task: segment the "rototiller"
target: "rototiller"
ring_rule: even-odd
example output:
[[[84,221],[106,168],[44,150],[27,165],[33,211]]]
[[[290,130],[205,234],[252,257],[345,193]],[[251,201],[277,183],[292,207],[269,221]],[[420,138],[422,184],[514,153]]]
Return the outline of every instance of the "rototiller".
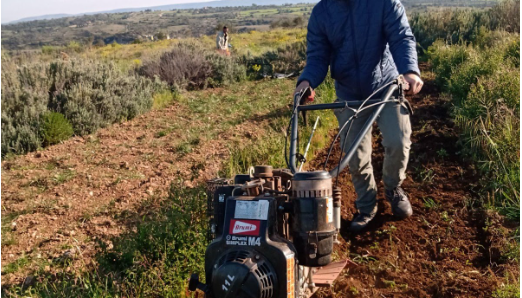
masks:
[[[209,244],[205,256],[205,285],[200,281],[197,274],[193,274],[189,281],[189,290],[201,290],[207,298],[299,298],[310,297],[319,287],[330,287],[350,260],[332,261],[332,253],[341,225],[341,188],[334,187],[332,181],[347,165],[361,141],[386,104],[404,104],[411,110],[403,95],[406,84],[401,76],[383,87],[363,101],[344,101],[324,104],[304,105],[303,101],[308,90],[304,90],[294,97],[293,111],[289,126],[290,144],[288,169],[274,169],[270,166],[254,166],[250,173],[237,175],[231,180],[219,178],[208,181]],[[329,109],[350,109],[354,111],[353,119],[364,109],[374,109],[373,113],[339,162],[338,166],[330,171],[301,172],[297,170],[297,161],[305,162],[298,152],[298,128],[299,112]],[[330,148],[330,152],[336,140],[346,127],[348,122],[340,129]],[[385,90],[381,99],[371,99],[374,95]]]

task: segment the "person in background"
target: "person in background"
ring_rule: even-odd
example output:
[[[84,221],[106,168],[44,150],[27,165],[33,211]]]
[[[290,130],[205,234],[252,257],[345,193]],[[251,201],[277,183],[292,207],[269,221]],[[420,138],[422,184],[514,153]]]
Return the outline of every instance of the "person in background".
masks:
[[[329,70],[335,82],[336,95],[340,101],[363,100],[402,74],[409,85],[409,94],[417,94],[423,86],[418,65],[415,38],[410,28],[404,7],[399,0],[321,0],[314,8],[309,20],[307,36],[307,65],[298,80],[295,94],[309,87],[315,88],[323,82]],[[387,104],[377,120],[382,136],[382,143],[385,149],[385,155],[383,169],[383,179],[386,197],[391,204],[393,214],[402,220],[412,215],[412,209],[407,193],[400,187],[405,178],[411,143],[410,139],[411,131],[410,117],[407,108],[399,104]],[[351,222],[350,228],[352,232],[358,232],[365,228],[377,213],[377,185],[374,177],[371,158],[372,150],[372,135],[371,130],[365,136],[349,164],[353,184],[357,194],[356,205],[358,213]],[[347,144],[351,144],[374,110],[368,109],[355,118],[347,137]],[[354,114],[350,109],[334,110],[340,127]],[[382,91],[373,96],[377,99],[382,95]],[[341,144],[344,144],[344,132],[341,136]],[[308,100],[313,99],[313,89]],[[347,150],[350,146],[346,145],[343,149]]]
[[[229,48],[229,43],[230,37],[228,33],[228,29],[225,25],[222,31],[218,32],[218,33],[216,37],[216,41],[217,51],[222,54],[229,56],[230,55]]]

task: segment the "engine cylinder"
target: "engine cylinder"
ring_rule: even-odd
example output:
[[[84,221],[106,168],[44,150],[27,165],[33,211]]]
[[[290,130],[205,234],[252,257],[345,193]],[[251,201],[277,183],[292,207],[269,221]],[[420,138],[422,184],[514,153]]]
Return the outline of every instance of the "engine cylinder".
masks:
[[[327,265],[331,260],[331,254],[333,250],[334,236],[336,230],[334,224],[334,211],[332,193],[332,178],[328,172],[324,171],[317,171],[313,172],[301,172],[296,174],[292,180],[293,198],[293,213],[292,230],[293,240],[298,253],[298,258],[300,265],[314,267]]]

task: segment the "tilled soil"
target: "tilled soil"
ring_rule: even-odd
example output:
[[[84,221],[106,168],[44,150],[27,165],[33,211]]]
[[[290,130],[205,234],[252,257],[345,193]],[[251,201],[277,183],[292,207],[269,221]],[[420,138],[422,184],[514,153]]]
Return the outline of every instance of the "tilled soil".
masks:
[[[241,114],[224,116],[216,113],[196,113],[186,104],[175,102],[168,107],[151,111],[126,122],[115,124],[84,137],[75,137],[60,144],[2,161],[2,287],[22,284],[26,278],[39,269],[51,274],[63,269],[52,265],[65,257],[72,263],[66,268],[67,272],[76,272],[94,265],[97,241],[107,242],[110,247],[111,238],[121,234],[141,220],[140,207],[145,200],[166,197],[172,183],[181,183],[186,187],[192,187],[216,176],[230,157],[230,145],[237,140],[257,139],[268,126],[271,114],[289,110],[286,103],[273,104],[273,110],[256,111],[252,116],[242,118]],[[213,89],[194,93],[187,92],[184,96],[192,100],[202,101],[194,97],[200,96],[208,98],[212,95],[226,97],[232,90]],[[293,82],[284,80],[271,90],[273,96],[286,95]],[[268,100],[260,95],[253,94],[250,98],[254,100]],[[273,86],[269,81],[262,81],[259,86]],[[250,84],[243,87],[248,90],[253,89]]]
[[[145,114],[131,121],[115,125],[83,138],[77,137],[58,145],[11,160],[2,160],[2,215],[10,218],[2,222],[2,264],[9,264],[28,256],[33,260],[42,260],[46,271],[54,268],[46,265],[66,255],[74,255],[73,268],[89,265],[96,251],[94,243],[98,239],[104,241],[121,233],[139,219],[137,208],[147,197],[164,197],[172,180],[183,179],[187,187],[214,176],[228,157],[227,138],[254,138],[264,117],[244,122],[224,131],[216,131],[220,138],[194,143],[191,151],[181,153],[179,145],[188,129],[218,121],[214,118],[198,119],[187,117],[183,106],[175,105]],[[381,191],[379,198],[379,214],[366,231],[356,236],[348,232],[349,221],[356,211],[354,207],[355,194],[348,174],[344,173],[339,180],[343,193],[343,216],[342,243],[336,250],[336,258],[349,257],[359,265],[346,271],[332,289],[319,292],[317,297],[490,297],[492,291],[505,281],[506,275],[512,280],[519,277],[518,265],[502,261],[499,250],[505,222],[495,213],[477,211],[473,190],[480,187],[475,171],[458,153],[458,137],[448,114],[448,103],[441,99],[433,83],[427,79],[425,90],[411,101],[416,109],[413,117],[413,144],[407,179],[403,185],[410,195],[415,215],[403,221],[395,221]],[[2,274],[2,286],[18,284],[34,269],[32,265],[11,274]],[[383,155],[377,130],[374,130],[374,165],[377,181],[380,181]],[[317,155],[311,166],[319,168],[319,163],[324,160],[326,150]],[[172,123],[178,123],[179,127],[171,130]],[[335,156],[329,166],[336,162]]]
[[[357,263],[357,267],[348,269],[338,280],[333,289],[320,291],[316,296],[323,297],[491,297],[492,291],[498,288],[508,276],[518,280],[519,270],[516,264],[503,263],[497,251],[502,240],[493,231],[505,230],[503,219],[491,212],[480,212],[473,204],[476,199],[472,190],[479,187],[476,171],[458,154],[458,136],[448,111],[449,103],[440,98],[433,81],[428,80],[422,92],[411,100],[415,108],[414,114],[411,118],[413,131],[411,155],[406,178],[402,187],[409,193],[414,212],[413,217],[398,222],[393,216],[389,205],[384,198],[382,182],[378,182],[380,190],[378,198],[379,212],[368,228],[357,236],[348,231],[349,222],[356,210],[354,201],[356,196],[347,170],[339,178],[343,196],[342,244],[336,248],[336,257],[348,257]],[[374,129],[373,164],[377,182],[381,180],[384,150],[380,144],[379,131]],[[320,162],[325,160],[326,150],[315,157],[316,163],[311,167],[321,168]],[[338,160],[338,149],[336,158],[330,159],[329,167],[334,167]],[[486,223],[494,228],[484,229]]]

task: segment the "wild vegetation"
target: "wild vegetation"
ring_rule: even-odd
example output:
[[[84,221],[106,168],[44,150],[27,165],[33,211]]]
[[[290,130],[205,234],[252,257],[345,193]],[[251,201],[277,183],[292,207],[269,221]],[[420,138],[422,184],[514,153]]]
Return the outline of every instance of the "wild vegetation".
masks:
[[[89,14],[80,16],[72,16],[48,20],[39,20],[2,25],[2,48],[12,50],[39,49],[43,46],[65,46],[72,42],[80,44],[84,47],[101,46],[115,42],[123,44],[148,42],[171,38],[200,37],[209,34],[215,34],[215,31],[227,24],[233,33],[256,31],[265,31],[271,28],[280,27],[305,27],[314,4],[285,4],[280,6],[270,5],[261,5],[230,7],[208,7],[196,9],[146,10],[129,12]],[[497,0],[462,0],[458,1],[450,0],[403,0],[403,4],[407,7],[409,12],[431,10],[440,7],[473,7],[480,8],[489,7],[495,4]]]
[[[5,56],[2,65],[2,155],[10,153],[23,153],[36,150],[43,145],[53,144],[66,139],[73,134],[84,135],[113,123],[130,119],[150,109],[154,92],[161,88],[161,84],[139,76],[122,73],[111,63],[103,63],[93,60],[72,59],[68,61],[40,62],[17,65]]]
[[[462,132],[461,139],[463,153],[475,161],[482,177],[480,192],[484,194],[487,203],[499,207],[510,219],[518,220],[520,207],[519,189],[520,185],[519,152],[520,120],[518,115],[520,111],[519,74],[520,70],[519,1],[506,1],[489,10],[480,12],[466,11],[443,12],[444,18],[435,14],[415,17],[414,30],[421,39],[420,43],[443,38],[427,48],[427,56],[432,66],[438,83],[452,100],[453,115]],[[437,26],[444,24],[437,32]],[[426,24],[438,24],[430,26]]]
[[[277,72],[298,74],[305,65],[305,29],[291,28],[264,32],[254,31],[233,35],[232,58],[214,53],[214,36],[121,45],[116,43],[89,47],[77,42],[45,47],[37,52],[11,53],[2,56],[2,186],[3,190],[2,231],[2,295],[13,297],[180,297],[185,292],[185,280],[191,272],[202,271],[206,237],[205,191],[201,183],[211,175],[229,176],[246,172],[251,165],[262,164],[285,167],[284,148],[293,80],[274,80],[269,77]],[[431,249],[436,257],[425,268],[436,278],[444,278],[435,266],[445,259],[464,264],[485,276],[491,269],[481,257],[473,259],[466,254],[494,257],[500,265],[519,262],[518,229],[500,228],[497,210],[512,222],[519,222],[519,55],[520,49],[518,20],[512,12],[519,6],[519,1],[506,1],[491,9],[453,9],[412,16],[412,26],[419,41],[422,57],[434,73],[428,72],[426,80],[434,80],[442,90],[452,118],[460,135],[459,152],[454,154],[449,147],[438,149],[433,159],[464,159],[473,163],[474,177],[478,177],[472,198],[462,198],[470,212],[480,218],[477,223],[466,217],[484,239],[472,244],[470,251],[463,252],[457,247],[444,247],[440,239]],[[464,212],[447,205],[433,195],[414,199],[425,209],[411,225],[423,224],[422,230],[443,231],[447,236],[460,231],[455,223]],[[363,253],[349,250],[350,256],[364,267],[388,266],[370,254],[381,247],[398,244],[394,231],[401,223],[393,222],[375,232],[375,241],[364,247]],[[337,125],[331,112],[314,112],[309,118],[321,117],[308,157],[316,156],[329,142],[329,132]],[[506,271],[505,284],[481,293],[486,297],[518,297],[518,274]],[[415,179],[424,187],[432,186],[441,174],[427,165],[415,170]],[[329,77],[317,90],[317,103],[335,100],[333,81]],[[398,295],[408,293],[408,284],[381,279],[384,288]],[[348,293],[356,298],[359,288],[337,289],[339,298]],[[435,289],[422,289],[436,294],[453,293],[443,287]],[[311,132],[309,127],[303,130],[302,139],[306,140]],[[397,272],[398,263],[381,272]],[[17,156],[11,153],[26,153],[36,150],[41,152]],[[189,17],[190,11],[173,12]],[[337,258],[349,253],[337,251]],[[263,7],[252,18],[263,14]]]
[[[473,44],[482,47],[492,47],[497,40],[500,39],[508,33],[516,33],[520,32],[520,8],[519,1],[501,1],[495,6],[487,10],[472,9],[468,8],[456,9],[450,9],[444,8],[431,10],[429,13],[421,12],[413,12],[410,22],[422,54],[437,40],[441,40],[446,44],[450,45],[463,44]]]

